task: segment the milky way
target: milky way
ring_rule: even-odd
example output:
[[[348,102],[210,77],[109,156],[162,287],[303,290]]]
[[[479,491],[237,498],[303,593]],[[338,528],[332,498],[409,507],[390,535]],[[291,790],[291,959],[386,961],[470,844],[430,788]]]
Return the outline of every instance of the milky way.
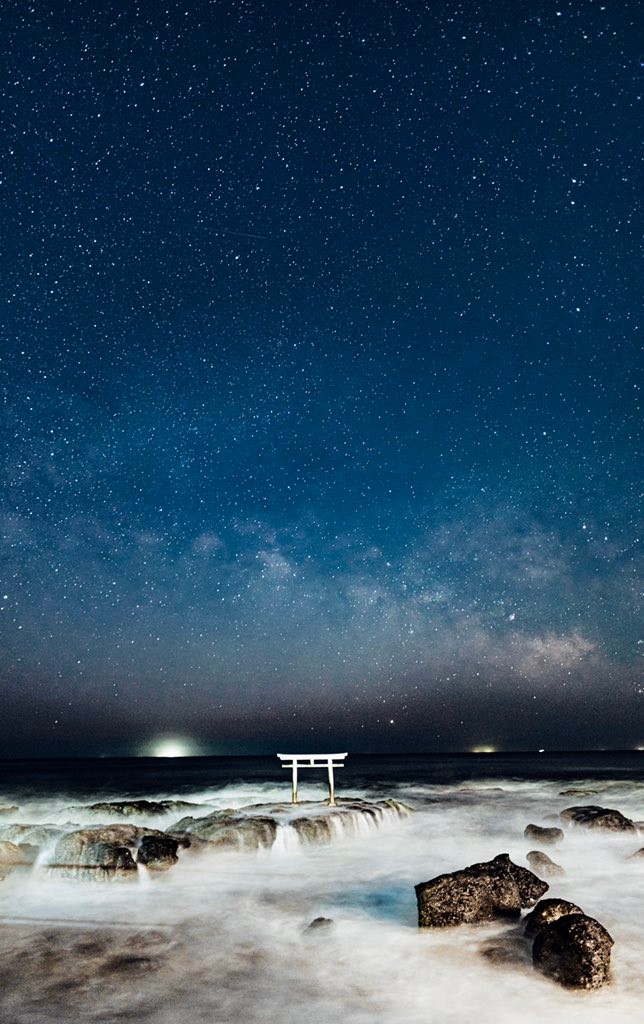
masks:
[[[5,755],[145,753],[160,738],[180,737],[194,753],[272,751],[285,745],[363,750],[628,747],[643,744],[641,484],[639,289],[637,6],[633,3],[395,2],[215,2],[103,4],[80,0],[60,5],[5,3],[2,16],[1,274],[3,407],[0,734]]]

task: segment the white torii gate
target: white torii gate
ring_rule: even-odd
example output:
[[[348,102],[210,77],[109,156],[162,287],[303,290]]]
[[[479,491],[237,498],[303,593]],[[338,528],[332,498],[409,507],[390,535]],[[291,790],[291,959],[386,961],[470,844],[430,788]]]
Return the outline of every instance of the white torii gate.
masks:
[[[282,767],[292,769],[292,804],[298,804],[298,798],[297,786],[298,780],[298,768],[319,768],[326,767],[328,771],[329,801],[330,806],[335,806],[334,777],[334,768],[344,767],[344,759],[349,755],[345,752],[336,754],[276,754],[282,762]]]

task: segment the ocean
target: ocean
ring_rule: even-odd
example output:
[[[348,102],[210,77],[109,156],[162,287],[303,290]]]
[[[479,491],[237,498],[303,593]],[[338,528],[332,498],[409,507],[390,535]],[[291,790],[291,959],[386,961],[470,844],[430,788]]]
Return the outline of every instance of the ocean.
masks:
[[[631,856],[644,845],[644,833],[608,834],[566,826],[563,844],[545,850],[566,872],[549,880],[549,895],[571,900],[606,927],[614,939],[611,984],[594,992],[565,990],[533,970],[529,948],[517,923],[498,922],[429,931],[418,930],[414,884],[502,853],[526,867],[526,853],[536,845],[523,835],[526,824],[559,825],[559,811],[577,803],[616,808],[635,821],[644,820],[644,751],[555,754],[398,755],[348,755],[345,767],[336,771],[336,795],[374,801],[391,797],[413,807],[413,814],[335,831],[331,843],[308,845],[287,827],[270,849],[180,852],[179,863],[161,876],[139,870],[136,882],[96,882],[58,876],[47,867],[51,851],[43,849],[33,867],[16,869],[0,881],[0,1024],[69,1024],[79,1022],[146,1024],[396,1024],[537,1024],[614,1024],[639,1019],[644,1001],[644,859]],[[290,775],[274,757],[199,758],[0,761],[0,830],[16,823],[97,824],[88,804],[110,800],[186,800],[215,810],[290,800]],[[302,771],[300,777],[300,801],[322,801],[327,796],[324,771]],[[174,810],[144,823],[165,830],[181,815]],[[307,925],[318,916],[332,920],[330,926],[307,932]]]

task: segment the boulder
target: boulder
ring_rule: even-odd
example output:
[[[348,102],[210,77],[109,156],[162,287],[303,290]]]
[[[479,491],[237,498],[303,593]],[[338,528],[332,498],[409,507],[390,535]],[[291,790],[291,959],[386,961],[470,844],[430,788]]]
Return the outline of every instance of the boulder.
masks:
[[[110,826],[105,828],[85,829],[63,835],[57,842],[50,868],[68,877],[81,878],[93,878],[99,880],[110,880],[132,878],[136,877],[137,867],[128,845],[124,845],[126,838],[115,834],[119,826]]]
[[[141,864],[153,871],[165,871],[178,862],[177,850],[179,845],[178,841],[169,836],[152,836],[146,835],[141,839],[137,854],[137,863]]]
[[[597,989],[609,980],[611,948],[614,941],[604,927],[593,918],[581,913],[575,913],[562,916],[540,928],[536,934],[533,945],[533,964],[541,973],[567,987],[586,989]]]
[[[415,886],[420,927],[442,927],[488,920],[501,917],[519,917],[521,908],[533,906],[548,889],[548,885],[529,870],[513,863],[507,854],[500,854],[491,861],[478,863],[458,871],[441,875]]]
[[[620,811],[592,805],[574,806],[567,808],[559,813],[562,820],[572,822],[579,826],[589,829],[617,832],[637,832],[636,827],[632,820],[624,816]]]
[[[524,933],[526,937],[533,938],[537,933],[539,929],[565,915],[578,914],[584,914],[583,910],[573,903],[562,899],[552,898],[547,898],[539,901],[533,910],[524,919],[525,928]]]
[[[551,845],[559,843],[564,840],[564,834],[563,830],[557,827],[543,827],[529,823],[524,830],[524,837],[532,840],[543,845]]]
[[[553,861],[548,855],[540,851],[529,851],[526,857],[531,869],[540,877],[551,877],[560,876],[565,874],[564,868]]]

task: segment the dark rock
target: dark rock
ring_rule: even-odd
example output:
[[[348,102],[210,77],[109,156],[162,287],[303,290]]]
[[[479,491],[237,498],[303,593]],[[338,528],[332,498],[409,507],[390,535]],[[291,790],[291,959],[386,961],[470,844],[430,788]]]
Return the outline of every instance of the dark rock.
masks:
[[[564,838],[564,833],[562,829],[555,827],[543,827],[532,824],[528,824],[524,831],[524,837],[528,838],[543,845],[553,845],[561,842]]]
[[[630,859],[640,859],[644,858],[644,847],[634,853],[628,858]]]
[[[533,906],[548,889],[548,885],[530,871],[513,863],[507,854],[500,854],[491,861],[478,863],[456,872],[441,875],[415,887],[420,927],[442,927],[488,920],[500,917],[519,917],[521,908]]]
[[[305,930],[305,934],[315,932],[327,931],[334,926],[334,920],[324,917],[318,917],[312,920]]]
[[[567,987],[587,989],[597,989],[609,980],[611,947],[614,941],[604,927],[596,920],[583,914],[576,913],[562,916],[539,929],[533,942],[533,963],[536,968],[550,978]]]
[[[575,787],[560,791],[559,795],[564,796],[584,796],[595,795],[597,792],[597,790],[589,788],[580,788]]]
[[[137,800],[100,802],[85,806],[72,807],[67,810],[71,813],[77,814],[88,811],[94,815],[104,815],[106,819],[112,816],[125,817],[149,817],[166,815],[170,813],[179,813],[203,806],[198,804],[180,800],[173,800],[153,801],[141,799]]]
[[[584,913],[577,905],[566,900],[554,898],[548,898],[539,901],[535,908],[524,919],[525,928],[524,933],[526,937],[531,938],[535,936],[541,927],[549,924],[563,916]]]
[[[177,850],[179,845],[178,841],[168,836],[144,836],[141,840],[137,855],[137,862],[146,866],[150,871],[165,871],[178,862]]]
[[[567,808],[560,812],[560,817],[565,821],[570,821],[585,828],[615,832],[637,832],[634,822],[617,810],[591,805],[586,806],[575,806]]]
[[[548,855],[540,851],[531,851],[525,856],[532,870],[541,877],[551,877],[560,876],[565,874],[564,868],[554,862]]]

